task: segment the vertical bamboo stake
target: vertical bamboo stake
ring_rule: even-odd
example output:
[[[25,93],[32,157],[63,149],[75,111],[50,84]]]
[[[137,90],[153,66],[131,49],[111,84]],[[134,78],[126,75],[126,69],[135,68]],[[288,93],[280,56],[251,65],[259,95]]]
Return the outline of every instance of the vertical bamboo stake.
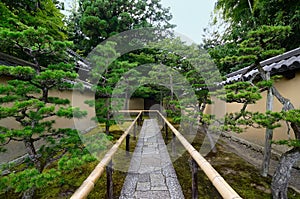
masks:
[[[136,140],[136,135],[137,127],[137,123],[135,123],[134,126],[133,133],[133,137],[134,135],[133,139]]]
[[[192,199],[198,199],[198,176],[197,178],[198,170],[198,166],[195,160],[192,158],[191,162],[192,178]]]
[[[109,199],[113,199],[113,181],[112,176],[113,170],[112,165],[113,167],[112,161],[112,159],[106,167],[107,183],[107,198]]]
[[[172,135],[172,155],[175,156],[176,154],[176,146],[175,148],[176,140],[176,136],[173,132]]]
[[[166,141],[168,141],[168,126],[165,122],[165,126],[164,124],[165,128],[166,138]]]
[[[129,156],[130,142],[130,134],[127,134],[126,139],[126,155]]]

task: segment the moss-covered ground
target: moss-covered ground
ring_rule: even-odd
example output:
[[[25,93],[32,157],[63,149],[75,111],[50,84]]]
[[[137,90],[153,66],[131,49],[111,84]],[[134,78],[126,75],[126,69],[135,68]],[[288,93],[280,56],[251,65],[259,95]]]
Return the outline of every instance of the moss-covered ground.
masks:
[[[222,143],[217,145],[218,152],[215,154],[211,153],[206,156],[206,158],[231,186],[244,198],[256,199],[263,198],[271,198],[270,184],[271,178],[269,177],[265,178],[260,176],[258,170],[238,156],[230,152]],[[70,172],[65,174],[62,179],[57,179],[57,181],[51,185],[37,191],[36,197],[44,199],[49,198],[57,198],[61,199],[65,198],[69,198],[72,194],[92,171],[98,163],[98,161],[96,161],[85,165]],[[190,161],[190,156],[186,151],[174,160],[174,166],[185,197],[186,198],[191,198],[191,186],[192,182],[191,178]],[[125,141],[121,146],[121,150],[114,159],[115,165],[119,162],[128,163],[123,165],[123,170],[117,169],[113,172],[114,191],[114,198],[118,198],[119,195],[126,177],[126,170],[129,165],[131,159],[126,156],[125,149]],[[198,171],[198,182],[199,198],[208,199],[222,198],[212,184],[201,170]],[[106,175],[105,171],[88,197],[89,198],[106,198]],[[198,133],[193,140],[192,145],[198,150],[201,146],[204,136],[200,133]],[[113,137],[114,142],[124,133],[118,128],[114,126],[111,129],[111,134]],[[0,198],[7,198],[9,199],[20,198],[20,194],[9,192],[8,193],[0,195]],[[289,198],[293,199],[300,198],[300,195],[289,189]],[[133,152],[136,144],[136,140],[130,138],[130,151]],[[172,135],[169,133],[167,144],[169,143]],[[97,133],[97,129],[94,129],[90,134]],[[164,131],[162,136],[166,139]],[[130,124],[131,123],[124,124],[125,126]]]
[[[224,146],[224,143],[220,140],[217,144],[217,153],[210,153],[205,157],[227,182],[242,198],[259,199],[271,198],[271,191],[270,187],[271,181],[271,177],[262,177],[259,173],[258,169],[235,154],[229,151],[227,147]],[[192,177],[190,163],[191,158],[188,152],[184,152],[174,163],[174,167],[176,171],[179,181],[182,187],[185,198],[191,198],[192,194]],[[198,184],[199,198],[210,199],[222,198],[201,169],[198,170]],[[194,138],[192,144],[197,150],[199,150],[203,142],[204,137],[202,133],[198,133]],[[290,189],[289,190],[288,197],[293,199],[300,198],[300,194]],[[171,137],[169,134],[169,141]]]

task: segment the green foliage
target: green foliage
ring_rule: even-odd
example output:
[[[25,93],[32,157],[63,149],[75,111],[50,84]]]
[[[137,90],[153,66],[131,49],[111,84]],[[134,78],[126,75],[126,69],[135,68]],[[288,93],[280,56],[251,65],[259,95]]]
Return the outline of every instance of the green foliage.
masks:
[[[286,111],[276,112],[268,111],[264,113],[260,112],[251,112],[243,109],[239,112],[231,113],[226,114],[224,123],[221,128],[225,131],[231,131],[239,133],[243,132],[243,128],[251,127],[258,128],[277,129],[275,128],[281,127],[281,123],[282,121],[295,124],[300,126],[300,110],[298,109]],[[300,143],[298,139],[293,140],[291,139],[289,140],[285,140],[275,141],[272,143],[282,145],[286,145],[290,147],[299,147]],[[246,102],[239,102],[240,100],[234,102],[243,103],[248,103]]]
[[[66,171],[71,171],[85,164],[85,163],[92,162],[96,160],[95,157],[89,154],[87,154],[80,157],[75,157],[70,159],[69,157],[65,156],[59,160],[58,165],[59,170]]]
[[[286,121],[297,124],[298,125],[300,125],[300,110],[298,109],[294,110],[291,110],[283,112],[283,116]]]
[[[231,113],[226,113],[225,118],[223,125],[221,125],[221,129],[225,131],[232,131],[238,133],[242,133],[243,131],[243,127],[253,126],[254,123],[253,120],[251,120],[252,113],[248,111],[244,110],[241,110],[241,112]]]
[[[207,36],[204,41],[205,42],[204,46],[209,49],[210,54],[223,74],[226,74],[250,65],[257,60],[258,62],[268,58],[282,53],[286,50],[290,50],[298,47],[299,41],[299,12],[300,4],[298,0],[285,1],[271,0],[259,0],[255,1],[243,0],[239,1],[231,0],[218,0],[215,7],[216,10],[215,21],[219,21],[218,17],[220,17],[228,23],[223,34],[217,31]],[[214,26],[218,26],[217,22]]]
[[[226,94],[222,96],[221,95],[221,99],[225,100],[230,103],[234,102],[241,103],[252,104],[256,102],[258,100],[262,98],[262,97],[259,91],[259,88],[253,85],[249,82],[236,82],[236,83],[225,85]]]
[[[254,113],[252,114],[252,118],[254,121],[255,122],[263,127],[270,129],[274,129],[279,127],[281,126],[279,122],[279,121],[283,119],[282,113],[276,112],[267,111],[266,113],[258,113],[260,112]]]
[[[66,52],[66,47],[71,46],[70,42],[60,40],[66,37],[62,31],[64,25],[62,21],[62,16],[56,7],[54,2],[50,0],[40,1],[36,4],[31,1],[12,1],[5,1],[0,3],[1,14],[8,18],[0,22],[0,29],[1,51],[26,60],[32,62],[32,64],[28,62],[28,66],[0,66],[0,73],[1,77],[9,76],[7,84],[0,84],[0,119],[8,118],[13,119],[18,126],[17,129],[8,124],[2,123],[0,127],[1,131],[0,138],[0,150],[4,146],[12,141],[23,143],[27,151],[23,152],[28,154],[28,159],[23,168],[0,178],[0,192],[4,192],[13,190],[16,192],[24,192],[30,189],[43,188],[48,186],[58,178],[61,177],[62,170],[55,168],[55,162],[62,157],[67,157],[68,161],[73,163],[73,169],[79,166],[76,162],[81,162],[81,164],[94,160],[87,155],[88,151],[84,149],[77,131],[69,128],[59,129],[54,128],[55,121],[60,117],[67,118],[83,118],[87,113],[76,107],[72,107],[69,100],[49,95],[50,89],[57,89],[61,90],[72,89],[76,84],[75,80],[78,76],[74,69],[74,64],[62,63],[71,60]],[[38,148],[35,146],[37,141],[42,141]]]
[[[291,147],[300,147],[300,141],[298,140],[281,140],[279,141],[275,141],[272,143],[280,145],[285,145]]]
[[[255,29],[248,32],[245,38],[238,46],[236,55],[230,56],[231,55],[221,58],[221,63],[225,63],[231,65],[232,65],[232,70],[236,70],[241,68],[245,66],[245,64],[249,65],[253,64],[257,64],[261,61],[282,53],[286,50],[282,46],[281,42],[290,34],[291,30],[290,26],[269,26],[263,25]]]
[[[0,4],[1,14],[4,20],[0,22],[0,28],[7,28],[13,31],[21,31],[26,29],[29,27],[37,27],[44,28],[48,31],[50,36],[54,37],[56,39],[61,40],[66,39],[65,25],[63,22],[63,15],[57,7],[58,1],[47,0],[39,1],[34,1],[26,0],[22,1],[14,0],[3,0]]]
[[[16,29],[18,28],[25,29],[26,26],[19,21],[18,16],[13,13],[3,2],[0,2],[0,6],[1,20],[1,24],[0,26],[1,28]]]
[[[28,79],[32,79],[32,78],[36,73],[34,69],[30,67],[26,67],[20,66],[12,67],[0,65],[0,74],[4,76],[13,76],[19,79],[24,80]]]
[[[58,105],[65,105],[70,104],[70,100],[68,99],[63,99],[56,97],[48,97],[48,102],[51,103]]]
[[[81,118],[87,115],[87,112],[85,111],[79,111],[81,110],[77,107],[69,107],[67,108],[61,107],[56,114],[56,115],[60,117],[73,118],[73,117],[76,118]]]
[[[115,121],[113,117],[114,112],[121,109],[121,102],[127,99],[124,95],[130,92],[130,85],[135,84],[132,82],[136,81],[137,71],[133,68],[138,64],[132,63],[126,60],[124,61],[121,59],[116,59],[119,55],[115,48],[117,44],[109,41],[104,44],[106,45],[99,45],[94,49],[93,54],[89,57],[89,61],[93,67],[91,71],[91,82],[97,82],[97,84],[94,88],[96,93],[97,100],[84,102],[90,106],[95,106],[96,112],[96,116],[95,120],[102,123],[103,121],[106,125],[106,133],[109,134],[109,127],[113,124],[115,124]],[[116,84],[121,81],[124,83],[116,89]],[[117,97],[113,97],[113,92]]]
[[[68,22],[72,28],[70,32],[72,40],[74,40],[77,49],[83,51],[87,54],[100,43],[111,36],[128,30],[146,27],[158,27],[166,29],[175,27],[169,23],[172,17],[168,9],[162,7],[160,0],[152,1],[144,1],[140,0],[136,1],[120,0],[111,2],[110,0],[97,1],[79,0],[79,11],[74,10]]]
[[[53,64],[57,64],[68,59],[68,57],[65,49],[73,44],[67,41],[63,41],[55,40],[49,33],[47,29],[40,27],[37,28],[29,27],[22,31],[16,30],[18,31],[6,29],[0,29],[0,34],[1,44],[0,48],[2,52],[8,53],[24,59],[33,63],[40,72],[42,66],[46,66],[50,63]]]
[[[5,182],[6,188],[12,188],[17,192],[23,192],[31,188],[35,187],[39,188],[43,187],[47,185],[57,177],[59,177],[60,173],[53,169],[48,170],[47,172],[41,173],[38,170],[34,169],[26,169],[26,170],[16,173],[12,173],[5,177],[0,180]]]

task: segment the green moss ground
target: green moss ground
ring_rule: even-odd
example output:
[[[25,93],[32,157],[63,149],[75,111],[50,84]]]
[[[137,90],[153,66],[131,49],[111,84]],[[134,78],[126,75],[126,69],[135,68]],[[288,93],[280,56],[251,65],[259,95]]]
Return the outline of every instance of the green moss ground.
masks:
[[[257,169],[236,155],[230,152],[221,144],[217,144],[218,154],[208,154],[206,158],[231,186],[244,198],[256,199],[265,198],[271,198],[270,185],[271,180],[270,177],[266,178],[260,176]],[[98,161],[87,164],[66,174],[63,180],[59,179],[52,185],[38,190],[36,197],[41,199],[56,198],[60,199],[69,198],[72,194],[81,184],[97,165]],[[177,173],[178,178],[183,190],[186,199],[191,198],[191,173],[189,161],[191,156],[186,152],[183,152],[174,162],[174,167]],[[122,165],[123,167],[123,171],[115,170],[113,174],[114,188],[114,198],[118,198],[127,174],[124,172],[129,166],[130,160],[125,153],[125,141],[121,146],[121,151],[117,153],[113,161],[119,166],[118,162],[127,163]],[[212,184],[201,170],[198,171],[198,182],[199,198],[210,199],[222,198]],[[104,172],[91,193],[88,198],[106,198],[106,174]],[[193,140],[193,146],[198,150],[201,146],[203,137],[199,132]],[[20,198],[19,194],[8,192],[8,193],[0,195],[0,198],[5,198],[9,199]],[[116,127],[112,127],[112,134],[115,142],[123,133]],[[296,193],[289,189],[289,198],[293,199],[300,198],[300,194]],[[130,138],[130,151],[133,152],[136,144],[136,140]],[[168,144],[170,141],[172,136],[170,132],[169,135]],[[94,129],[91,134],[96,133],[98,129]],[[165,139],[165,134],[163,131],[163,136]],[[129,125],[130,123],[124,124],[125,125]]]
[[[271,177],[264,178],[260,175],[258,170],[252,165],[245,161],[241,158],[235,154],[230,152],[221,144],[217,144],[217,148],[218,152],[216,154],[210,153],[205,157],[235,191],[243,198],[256,199],[260,199],[271,198],[271,192],[270,187],[271,181]],[[190,163],[189,165],[190,156],[186,151],[183,155],[174,162],[174,167],[176,171],[178,178],[183,190],[185,198],[191,198],[192,193],[191,186],[192,185]],[[209,180],[201,170],[198,171],[198,184],[199,198],[207,199],[211,199],[222,198]],[[202,133],[198,133],[193,141],[193,145],[198,151],[200,148],[202,143],[203,137]],[[289,190],[289,198],[293,199],[300,198],[300,194],[297,193],[290,189]]]

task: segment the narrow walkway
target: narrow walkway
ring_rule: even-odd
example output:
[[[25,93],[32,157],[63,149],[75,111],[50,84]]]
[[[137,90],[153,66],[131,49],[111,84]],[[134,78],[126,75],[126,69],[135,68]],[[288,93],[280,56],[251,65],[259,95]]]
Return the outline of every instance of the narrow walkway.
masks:
[[[161,198],[166,199],[180,199],[184,198],[181,187],[180,186],[174,169],[160,131],[157,121],[154,119],[146,119],[143,124],[137,145],[132,157],[130,167],[124,184],[121,193],[120,199],[147,199],[145,198],[157,199]]]

